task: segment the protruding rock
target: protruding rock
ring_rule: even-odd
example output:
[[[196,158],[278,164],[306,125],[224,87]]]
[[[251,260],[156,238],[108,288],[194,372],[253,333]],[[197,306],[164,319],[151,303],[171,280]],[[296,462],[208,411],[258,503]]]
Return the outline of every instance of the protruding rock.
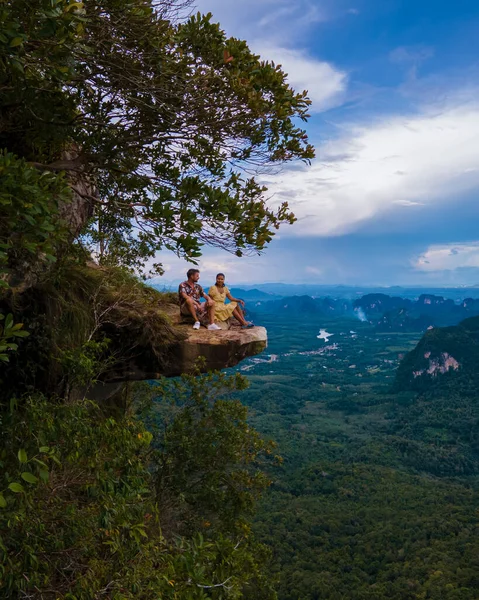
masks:
[[[247,357],[259,354],[267,347],[267,332],[265,328],[256,326],[252,328],[243,329],[233,323],[223,324],[221,331],[210,331],[203,326],[198,330],[192,330],[192,324],[182,322],[178,306],[173,304],[162,306],[161,310],[168,315],[174,328],[178,333],[178,340],[172,343],[167,352],[168,361],[160,364],[151,359],[154,355],[150,348],[137,348],[135,358],[111,372],[105,377],[105,381],[111,383],[116,382],[155,379],[163,376],[170,377],[195,371],[200,357],[205,358],[200,368],[204,371],[220,369],[234,366]]]

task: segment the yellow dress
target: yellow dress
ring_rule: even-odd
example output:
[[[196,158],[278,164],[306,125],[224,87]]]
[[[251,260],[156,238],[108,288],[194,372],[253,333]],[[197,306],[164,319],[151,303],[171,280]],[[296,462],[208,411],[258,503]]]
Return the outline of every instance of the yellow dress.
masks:
[[[208,289],[208,294],[212,299],[215,303],[215,320],[220,321],[225,321],[232,316],[233,312],[237,306],[237,302],[230,302],[226,305],[225,302],[229,289],[225,286],[220,290],[215,284]]]

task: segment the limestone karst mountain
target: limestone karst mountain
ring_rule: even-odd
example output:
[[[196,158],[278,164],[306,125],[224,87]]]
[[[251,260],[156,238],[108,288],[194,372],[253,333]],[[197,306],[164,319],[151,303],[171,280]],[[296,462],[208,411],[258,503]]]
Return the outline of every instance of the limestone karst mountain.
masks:
[[[406,355],[398,367],[395,384],[396,390],[422,390],[427,389],[432,385],[446,386],[453,382],[459,385],[472,381],[477,381],[479,370],[479,317],[473,317],[463,320],[459,325],[441,328],[433,328],[427,331],[413,350]]]

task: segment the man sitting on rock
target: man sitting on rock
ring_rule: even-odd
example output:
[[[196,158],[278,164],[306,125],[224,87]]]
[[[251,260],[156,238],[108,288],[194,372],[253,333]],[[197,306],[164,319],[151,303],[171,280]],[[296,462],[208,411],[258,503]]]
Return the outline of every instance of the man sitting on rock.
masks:
[[[215,302],[204,292],[202,287],[197,283],[200,277],[200,270],[192,268],[187,271],[187,280],[180,284],[179,290],[180,313],[184,316],[192,316],[194,320],[193,329],[199,330],[200,326],[200,322],[207,315],[209,324],[207,325],[208,330],[218,330],[222,329],[214,323]],[[206,300],[202,304],[200,299],[202,297]]]

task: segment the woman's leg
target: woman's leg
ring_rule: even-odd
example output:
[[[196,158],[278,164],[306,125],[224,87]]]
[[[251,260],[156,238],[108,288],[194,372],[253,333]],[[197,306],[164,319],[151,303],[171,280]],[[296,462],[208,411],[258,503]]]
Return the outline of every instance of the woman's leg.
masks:
[[[240,324],[244,326],[248,324],[247,323],[245,319],[241,309],[238,306],[234,309],[233,314],[235,317],[240,323]]]

